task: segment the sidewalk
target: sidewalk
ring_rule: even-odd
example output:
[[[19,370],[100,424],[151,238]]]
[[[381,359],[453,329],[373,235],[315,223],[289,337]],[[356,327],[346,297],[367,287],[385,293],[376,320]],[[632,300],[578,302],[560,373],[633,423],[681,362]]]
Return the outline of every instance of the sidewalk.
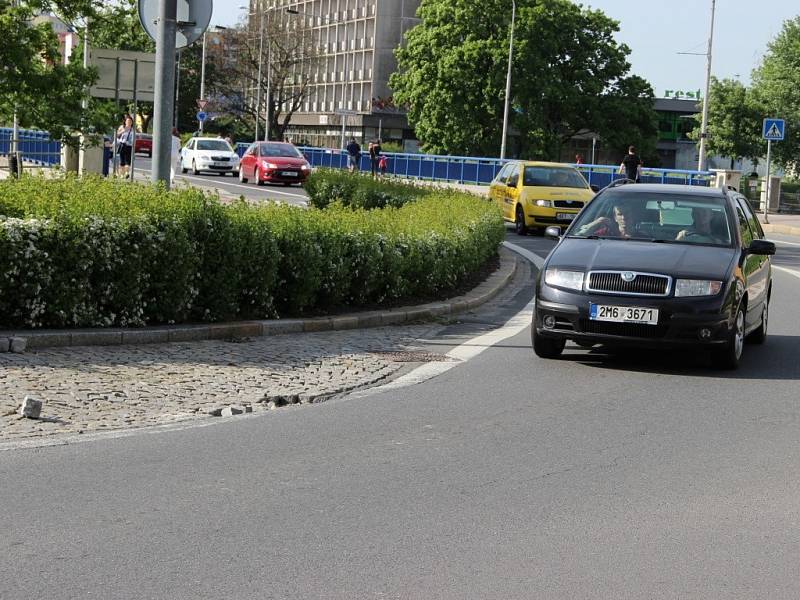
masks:
[[[764,223],[764,217],[760,212],[758,216],[763,228],[766,233],[775,233],[800,236],[800,215],[794,214],[768,214],[769,223]]]

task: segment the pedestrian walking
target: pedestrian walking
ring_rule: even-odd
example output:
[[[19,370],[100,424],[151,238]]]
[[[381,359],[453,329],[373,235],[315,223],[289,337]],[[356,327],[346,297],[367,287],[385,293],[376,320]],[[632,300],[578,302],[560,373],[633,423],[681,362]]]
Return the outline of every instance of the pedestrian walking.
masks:
[[[352,138],[345,148],[348,154],[348,170],[352,173],[361,169],[360,168],[361,146],[356,142],[355,138]]]
[[[634,146],[629,146],[627,155],[623,159],[618,170],[620,174],[625,174],[627,179],[638,183],[640,180],[640,172],[643,164],[641,158],[636,153]]]
[[[378,139],[371,143],[369,148],[371,167],[371,173],[374,178],[378,176],[379,168],[379,162],[381,154],[381,141],[382,140]]]
[[[381,155],[379,161],[379,166],[381,177],[384,177],[386,173],[388,166],[388,157],[385,155]]]
[[[121,126],[117,129],[117,147],[120,160],[120,175],[126,178],[130,176],[129,172],[133,150],[134,136],[133,123],[133,119],[130,115],[126,115]]]
[[[179,132],[177,128],[173,126],[172,130],[171,143],[171,159],[170,178],[171,186],[174,186],[175,180],[175,172],[178,167],[178,163],[180,162],[181,142]]]

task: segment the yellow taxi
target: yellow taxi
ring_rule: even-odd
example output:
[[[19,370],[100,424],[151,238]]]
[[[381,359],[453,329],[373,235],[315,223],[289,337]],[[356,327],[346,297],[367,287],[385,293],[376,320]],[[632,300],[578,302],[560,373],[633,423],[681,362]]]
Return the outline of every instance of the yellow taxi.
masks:
[[[489,196],[501,209],[505,220],[514,223],[516,232],[520,235],[526,235],[529,230],[543,231],[547,226],[558,226],[565,229],[579,212],[595,195],[596,186],[590,186],[580,172],[572,166],[559,163],[518,161],[512,161],[505,164],[490,185]]]

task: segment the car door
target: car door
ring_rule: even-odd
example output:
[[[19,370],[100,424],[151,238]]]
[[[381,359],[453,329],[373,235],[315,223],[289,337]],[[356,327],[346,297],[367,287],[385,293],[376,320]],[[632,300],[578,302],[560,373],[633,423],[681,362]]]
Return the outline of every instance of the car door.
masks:
[[[509,173],[513,165],[512,163],[505,163],[495,178],[490,185],[490,198],[504,213],[504,201],[506,182]]]
[[[513,221],[515,218],[515,213],[516,205],[520,197],[520,192],[519,187],[520,181],[520,163],[514,163],[509,173],[505,188],[504,197],[504,216],[508,219]]]
[[[248,178],[252,175],[251,174],[252,168],[255,161],[254,156],[256,146],[255,142],[247,148],[241,159],[240,166],[240,170],[243,177]]]
[[[187,169],[191,162],[193,151],[196,140],[190,139],[189,141],[183,149],[181,153],[181,169]]]
[[[768,256],[745,254],[742,266],[742,270],[745,278],[748,297],[748,301],[746,317],[746,331],[760,323],[763,304],[767,299],[770,270],[770,261]],[[742,196],[736,196],[737,217],[743,248],[748,248],[754,239],[763,239],[763,232],[747,201]]]

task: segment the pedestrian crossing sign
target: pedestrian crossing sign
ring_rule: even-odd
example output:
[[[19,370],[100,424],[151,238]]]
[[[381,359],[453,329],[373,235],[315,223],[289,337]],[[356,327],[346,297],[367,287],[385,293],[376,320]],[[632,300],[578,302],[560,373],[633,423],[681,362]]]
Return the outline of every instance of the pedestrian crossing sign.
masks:
[[[763,121],[763,126],[762,135],[764,139],[772,141],[780,141],[784,139],[785,135],[785,122],[783,119],[765,118]]]

